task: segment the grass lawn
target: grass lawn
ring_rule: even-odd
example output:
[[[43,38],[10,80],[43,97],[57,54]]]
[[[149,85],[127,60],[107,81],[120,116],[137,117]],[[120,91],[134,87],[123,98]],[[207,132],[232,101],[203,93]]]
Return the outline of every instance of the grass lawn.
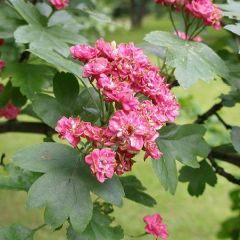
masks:
[[[157,212],[161,213],[165,221],[168,225],[170,236],[169,240],[212,240],[217,239],[216,234],[219,228],[221,222],[231,215],[230,208],[230,202],[228,198],[228,192],[233,189],[233,185],[218,176],[218,185],[214,188],[207,187],[204,195],[198,198],[192,198],[187,194],[187,184],[179,184],[176,195],[173,196],[163,190],[159,182],[152,169],[150,161],[144,162],[140,158],[134,169],[134,173],[143,183],[148,189],[149,193],[157,199],[157,205],[154,209],[145,207],[126,200],[122,209],[115,208],[115,213],[116,221],[122,225],[126,234],[125,240],[131,240],[133,235],[138,235],[144,232],[144,225],[142,219],[144,215]],[[6,225],[12,223],[22,223],[30,227],[36,227],[42,224],[43,214],[42,210],[26,211],[25,206],[26,194],[22,192],[13,192],[0,190],[0,225]],[[189,99],[189,105],[197,109],[198,114],[204,112],[211,106],[212,102],[218,102],[217,98],[222,92],[227,93],[230,89],[219,80],[209,83],[199,83],[188,89],[175,89],[175,93],[179,99]],[[107,39],[119,42],[124,42],[133,41],[137,43],[141,42],[145,34],[153,30],[169,30],[169,23],[164,19],[155,20],[153,17],[147,17],[145,21],[142,29],[138,29],[128,32],[120,29],[116,32],[108,34]],[[2,134],[0,137],[0,153],[4,152],[7,153],[7,159],[11,159],[11,157],[16,150],[26,146],[41,142],[42,136],[26,134]],[[40,231],[37,235],[36,240],[58,240],[65,239],[64,233],[64,229],[54,234],[50,229],[47,228]],[[230,124],[237,124],[239,117],[240,107],[238,106],[233,109],[222,109],[222,117]],[[206,137],[209,142],[214,143],[227,142],[229,137],[221,134],[221,127],[215,124],[213,119],[213,124],[208,126],[216,125],[217,130],[220,130],[219,135],[219,139],[213,138],[208,134]],[[183,112],[177,121],[180,123],[189,123],[194,120],[191,116]],[[223,32],[213,33],[212,30],[209,38],[212,42],[212,37],[222,36]],[[143,240],[154,239],[148,235],[138,239]]]

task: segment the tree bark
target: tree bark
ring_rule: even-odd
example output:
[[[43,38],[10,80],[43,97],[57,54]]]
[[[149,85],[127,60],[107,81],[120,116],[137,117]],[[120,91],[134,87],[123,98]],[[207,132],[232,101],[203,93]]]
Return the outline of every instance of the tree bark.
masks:
[[[148,0],[130,0],[130,12],[131,26],[134,28],[141,27],[143,20],[144,17],[146,13],[146,9]]]

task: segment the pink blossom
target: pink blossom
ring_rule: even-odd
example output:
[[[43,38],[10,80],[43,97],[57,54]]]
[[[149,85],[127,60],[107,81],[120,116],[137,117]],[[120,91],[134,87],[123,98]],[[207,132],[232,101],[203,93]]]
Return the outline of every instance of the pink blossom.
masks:
[[[124,110],[128,111],[136,109],[138,107],[139,103],[138,99],[134,97],[134,92],[130,87],[128,83],[124,82],[115,82],[111,80],[107,77],[103,75],[102,74],[97,83],[98,87],[102,86],[103,88],[103,95],[104,95],[107,102],[116,102],[121,104]]]
[[[20,112],[20,109],[18,107],[14,106],[12,102],[10,100],[5,107],[1,108],[0,109],[0,117],[4,117],[9,120],[11,120],[16,119],[16,118]]]
[[[107,179],[108,179],[112,178],[114,174],[115,162],[115,157],[116,153],[112,151],[112,150],[108,148],[103,148],[105,149],[97,149],[93,150],[90,154],[85,157],[85,160],[88,165],[90,165],[91,170],[93,174],[97,177],[98,181],[102,183]]]
[[[148,126],[144,118],[139,114],[135,111],[130,111],[132,112],[127,113],[121,110],[116,112],[115,113],[112,117],[109,122],[109,129],[113,136],[115,136],[116,140],[119,145],[120,149],[124,151],[126,150],[131,153],[135,153],[139,151],[143,148],[144,141],[144,137],[148,132]]]
[[[50,3],[54,6],[55,6],[56,9],[59,10],[68,6],[68,0],[49,0]]]
[[[85,129],[85,125],[82,125],[80,121],[80,117],[74,118],[70,118],[62,117],[58,122],[56,127],[55,129],[59,134],[61,138],[61,139],[65,139],[74,147],[76,147],[80,141],[80,137],[83,133]]]
[[[168,238],[167,225],[162,223],[162,217],[158,214],[154,214],[152,215],[148,215],[144,217],[144,221],[146,224],[145,231],[150,234],[154,236],[156,239],[157,240],[159,238],[165,239],[164,240]]]
[[[115,173],[120,176],[124,174],[124,173],[132,170],[132,167],[135,162],[132,158],[136,155],[130,153],[126,151],[122,151],[119,149],[116,153],[116,160]]]
[[[97,51],[96,49],[89,46],[85,44],[81,44],[83,45],[76,45],[71,47],[70,49],[72,56],[74,59],[78,59],[79,61],[86,62],[96,57],[97,57]]]
[[[116,55],[117,51],[116,52],[115,44],[110,44],[105,42],[103,38],[100,38],[100,39],[96,41],[95,46],[95,47],[98,51],[99,58],[100,57],[104,57],[108,59],[110,61],[114,59]]]
[[[96,58],[87,63],[83,68],[83,77],[90,77],[99,75],[105,73],[109,73],[111,69],[111,67],[108,60],[106,58],[102,58]]]
[[[186,10],[196,17],[202,19],[205,25],[213,26],[214,28],[218,30],[221,26],[220,21],[222,18],[223,17],[222,12],[217,6],[213,4],[211,0],[193,0],[186,5]]]
[[[0,59],[0,73],[2,71],[5,66],[5,61]]]

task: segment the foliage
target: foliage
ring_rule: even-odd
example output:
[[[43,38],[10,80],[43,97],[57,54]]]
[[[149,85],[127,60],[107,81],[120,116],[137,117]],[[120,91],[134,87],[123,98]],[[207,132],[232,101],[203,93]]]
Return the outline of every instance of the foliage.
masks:
[[[188,183],[189,195],[198,197],[203,194],[207,184],[213,187],[217,184],[217,173],[229,181],[239,185],[239,177],[225,171],[218,162],[225,161],[239,168],[240,154],[240,127],[229,124],[224,121],[219,110],[224,107],[234,107],[239,101],[239,56],[232,45],[224,45],[224,52],[217,52],[205,43],[201,43],[195,40],[207,25],[217,28],[216,23],[206,24],[205,18],[191,15],[193,10],[185,11],[184,5],[179,7],[181,11],[176,11],[182,19],[179,23],[180,28],[185,30],[181,35],[177,30],[174,12],[179,6],[161,1],[156,1],[168,7],[171,22],[176,34],[160,31],[149,32],[145,37],[144,49],[157,57],[161,71],[152,65],[143,53],[132,45],[118,45],[114,42],[108,44],[101,39],[92,47],[86,45],[104,33],[105,28],[112,24],[103,2],[70,0],[69,4],[60,10],[53,1],[43,1],[7,0],[0,2],[0,38],[0,50],[1,54],[0,65],[0,116],[7,119],[0,122],[0,133],[15,131],[40,133],[46,136],[45,142],[25,148],[16,152],[11,162],[6,164],[2,155],[0,166],[0,188],[4,189],[27,192],[27,209],[44,208],[44,224],[32,230],[17,224],[0,228],[0,239],[7,240],[33,239],[35,232],[48,225],[55,231],[67,225],[67,239],[72,240],[83,240],[124,239],[124,231],[116,222],[113,216],[115,207],[121,207],[124,197],[136,203],[151,207],[156,206],[156,201],[147,191],[139,179],[132,175],[121,175],[134,167],[134,163],[140,160],[134,156],[141,151],[145,151],[145,158],[151,157],[154,170],[163,187],[172,194],[176,192],[178,181]],[[197,110],[191,113],[196,120],[192,123],[174,124],[179,106],[174,96],[170,91],[173,87],[190,87],[198,81],[212,81],[220,79],[232,89],[228,94],[220,94],[218,103],[212,103],[212,107],[200,116]],[[238,214],[223,223],[218,237],[235,239],[239,238],[239,191],[231,192],[232,208]],[[225,4],[219,5],[228,19],[225,29],[232,32],[232,40],[237,46],[240,33],[239,22],[239,3],[230,0]],[[212,145],[205,140],[205,133],[214,135],[206,122],[214,115],[218,124],[225,127],[229,142],[218,145]],[[28,116],[32,123],[16,118],[19,112]],[[71,145],[57,143],[56,132]],[[190,104],[188,99],[183,108]]]

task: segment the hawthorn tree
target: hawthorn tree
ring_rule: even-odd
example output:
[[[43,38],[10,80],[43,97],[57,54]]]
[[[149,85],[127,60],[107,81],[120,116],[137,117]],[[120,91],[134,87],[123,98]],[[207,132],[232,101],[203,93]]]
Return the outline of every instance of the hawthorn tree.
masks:
[[[234,107],[240,100],[239,46],[240,24],[240,3],[229,0],[227,4],[215,5],[209,0],[180,1],[156,0],[156,7],[165,7],[175,33],[159,31],[151,32],[146,35],[140,49],[132,43],[109,43],[98,37],[104,23],[108,23],[109,19],[104,14],[93,11],[96,1],[59,0],[41,1],[7,0],[0,2],[0,46],[1,56],[0,67],[1,71],[0,100],[0,133],[19,132],[45,135],[44,142],[17,151],[10,163],[4,164],[5,153],[1,157],[1,167],[5,173],[0,176],[0,188],[16,191],[28,191],[27,208],[45,208],[44,224],[33,229],[17,224],[0,227],[0,239],[8,240],[19,239],[32,239],[38,230],[48,225],[54,230],[62,229],[64,222],[68,223],[67,236],[68,240],[116,240],[124,238],[124,230],[115,224],[111,216],[113,205],[121,207],[123,198],[127,198],[138,203],[152,207],[156,204],[156,200],[146,193],[146,189],[134,175],[127,175],[138,161],[151,161],[157,177],[165,189],[174,195],[179,181],[188,183],[189,195],[196,196],[203,194],[206,184],[214,187],[217,183],[217,174],[236,185],[240,185],[240,179],[221,167],[221,161],[227,162],[237,168],[240,168],[240,126],[230,126],[221,116],[219,110],[226,107]],[[227,94],[221,94],[218,102],[207,111],[198,116],[192,124],[176,125],[174,122],[182,107],[170,89],[180,87],[187,88],[199,81],[212,81],[219,78],[233,89]],[[218,54],[202,41],[200,34],[207,28],[213,28],[217,31],[221,26],[232,33],[231,44]],[[212,147],[204,138],[206,131],[206,122],[215,115],[231,137],[231,143]],[[238,215],[224,222],[219,236],[239,240],[239,189],[231,193],[233,204],[232,209],[238,212]],[[167,228],[159,214],[143,216],[146,224],[145,233],[140,235],[151,234],[156,238],[168,239]],[[152,64],[146,54],[158,56],[159,66]],[[28,115],[36,121],[24,121],[16,119],[20,115]],[[176,160],[183,165],[178,174]]]

